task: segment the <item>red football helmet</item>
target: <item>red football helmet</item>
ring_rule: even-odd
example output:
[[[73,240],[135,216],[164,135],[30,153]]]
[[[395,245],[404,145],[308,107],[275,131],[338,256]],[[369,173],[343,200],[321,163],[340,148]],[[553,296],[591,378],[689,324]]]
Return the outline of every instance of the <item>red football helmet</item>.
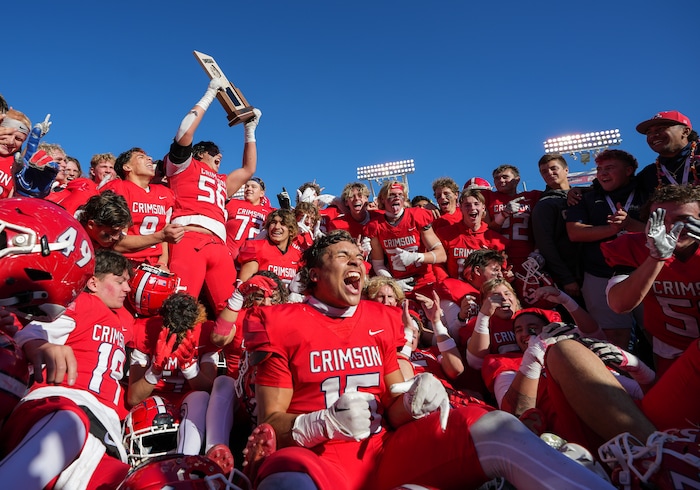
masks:
[[[134,466],[149,458],[163,455],[170,451],[174,451],[177,447],[177,433],[180,421],[180,415],[172,404],[159,396],[151,396],[132,408],[124,421],[124,445],[127,450],[129,462]]]
[[[175,490],[196,490],[200,489],[209,490],[241,490],[241,487],[235,485],[223,474],[221,468],[214,462],[203,455],[167,455],[154,458],[131,470],[117,490],[161,490],[165,488]],[[239,478],[246,489],[252,488],[249,481],[238,470],[234,470],[234,474]]]
[[[179,278],[174,274],[146,264],[141,264],[136,270],[130,282],[131,290],[128,296],[130,303],[136,312],[143,316],[153,316],[158,314],[164,300],[179,290]]]
[[[645,445],[628,433],[620,434],[601,446],[598,451],[601,460],[612,469],[612,480],[619,488],[630,489],[655,488],[662,490],[669,490],[681,488],[700,488],[700,429],[682,429],[662,432],[658,431],[649,436]]]
[[[474,189],[479,190],[491,190],[492,188],[491,184],[485,179],[478,177],[474,177],[465,182],[462,190]]]
[[[81,224],[60,206],[38,198],[19,197],[0,200],[0,304],[19,316],[30,320],[53,321],[65,311],[65,307],[82,291],[87,281],[94,272],[94,251],[89,237]]]
[[[29,366],[23,355],[22,351],[10,336],[0,330],[0,422],[12,411],[26,391],[29,383]]]

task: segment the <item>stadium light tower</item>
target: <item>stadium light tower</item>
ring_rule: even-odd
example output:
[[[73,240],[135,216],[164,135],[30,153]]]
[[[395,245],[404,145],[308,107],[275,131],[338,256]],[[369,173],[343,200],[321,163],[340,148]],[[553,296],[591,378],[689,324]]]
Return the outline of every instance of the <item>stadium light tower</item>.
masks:
[[[591,154],[596,155],[611,146],[619,145],[622,141],[619,129],[615,129],[579,134],[574,134],[548,139],[544,142],[545,153],[549,153],[570,154],[576,160],[579,153],[581,156],[581,161],[583,164],[590,162]]]
[[[414,160],[410,159],[358,167],[357,170],[357,180],[368,180],[373,201],[375,198],[375,192],[372,185],[372,180],[380,185],[387,180],[397,180],[403,183],[406,187],[408,198],[408,180],[407,175],[415,172]]]

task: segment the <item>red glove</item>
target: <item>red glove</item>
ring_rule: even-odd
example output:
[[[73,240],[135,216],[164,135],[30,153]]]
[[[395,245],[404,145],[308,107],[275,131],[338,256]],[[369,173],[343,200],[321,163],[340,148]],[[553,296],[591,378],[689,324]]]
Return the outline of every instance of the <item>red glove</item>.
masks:
[[[30,158],[28,163],[32,166],[38,169],[43,169],[45,166],[54,161],[52,157],[42,150],[38,150]]]
[[[271,297],[277,289],[277,283],[272,279],[268,277],[260,275],[255,275],[239,286],[239,290],[243,296],[247,296],[258,290],[263,292],[265,298]]]
[[[199,374],[199,369],[197,359],[195,359],[197,351],[197,341],[193,330],[189,330],[183,340],[173,354],[178,359],[178,367],[186,379],[191,379],[195,377]]]
[[[161,332],[160,332],[156,346],[156,350],[154,354],[152,364],[155,369],[162,371],[165,367],[167,361],[173,353],[173,347],[177,337],[175,334],[171,334],[167,328],[162,328]]]

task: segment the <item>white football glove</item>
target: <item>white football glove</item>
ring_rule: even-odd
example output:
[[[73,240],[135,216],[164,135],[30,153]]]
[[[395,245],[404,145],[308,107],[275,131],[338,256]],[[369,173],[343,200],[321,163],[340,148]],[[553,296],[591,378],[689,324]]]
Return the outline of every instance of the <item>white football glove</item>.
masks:
[[[523,356],[519,370],[524,376],[530,379],[539,379],[544,365],[544,356],[548,345],[538,336],[531,335],[528,343],[528,347]]]
[[[538,337],[545,342],[547,346],[552,345],[562,340],[575,339],[581,338],[580,332],[576,325],[562,322],[553,322],[545,326],[544,326]]]
[[[423,262],[425,256],[421,253],[408,251],[398,247],[393,251],[396,253],[391,256],[392,265],[396,271],[397,270],[405,271],[407,267],[413,265],[420,266]]]
[[[321,194],[315,199],[319,202],[319,207],[326,207],[330,205],[334,200],[335,198],[336,197],[330,194]]]
[[[374,395],[364,392],[352,392],[350,393],[343,393],[333,405],[327,409],[300,415],[295,420],[292,432],[292,436],[296,443],[304,447],[310,448],[329,440],[352,441],[360,441],[379,431],[382,417],[377,413],[377,402]]]
[[[584,338],[579,341],[587,347],[600,358],[603,363],[610,367],[627,372],[640,384],[650,384],[655,380],[656,376],[655,372],[635,355],[626,351],[611,343],[594,339]]]
[[[297,202],[304,202],[313,203],[318,196],[318,195],[315,189],[311,187],[307,187],[303,193],[297,188]]]
[[[53,123],[49,121],[51,114],[47,114],[44,121],[40,123],[35,124],[34,128],[38,128],[40,132],[40,138],[43,138],[49,131],[52,124]]]
[[[371,244],[371,238],[366,236],[361,239],[359,247],[361,251],[365,257],[369,257],[370,254],[372,249]]]
[[[403,400],[404,406],[414,419],[419,419],[437,410],[440,410],[440,422],[442,430],[446,430],[450,408],[448,395],[442,383],[430,373],[421,373],[409,380],[391,385],[390,390],[393,394],[404,394]]]
[[[316,223],[314,227],[313,233],[312,235],[314,240],[317,240],[326,235],[322,232],[320,228],[321,226],[321,220],[319,219]]]
[[[244,131],[245,143],[252,142],[256,142],[255,132],[261,118],[262,114],[260,110],[254,107],[253,112],[255,116],[244,124]]]
[[[666,213],[665,208],[657,208],[650,216],[646,228],[646,233],[647,237],[646,244],[647,248],[649,248],[651,257],[657,260],[666,260],[670,258],[674,252],[679,235],[685,224],[679,221],[674,224],[670,232],[666,234],[666,228],[664,220]]]
[[[312,234],[312,229],[305,224],[306,215],[303,215],[297,223],[298,227],[300,233]]]
[[[415,283],[415,279],[412,277],[408,277],[410,278],[400,279],[395,279],[396,282],[399,286],[404,292],[409,292],[413,291]]]
[[[695,240],[700,242],[700,220],[697,219],[691,216],[687,216],[685,224],[685,228],[688,236],[689,236]]]
[[[518,213],[520,210],[520,201],[524,200],[524,197],[521,196],[508,202],[504,207],[503,210],[506,214],[510,215]]]

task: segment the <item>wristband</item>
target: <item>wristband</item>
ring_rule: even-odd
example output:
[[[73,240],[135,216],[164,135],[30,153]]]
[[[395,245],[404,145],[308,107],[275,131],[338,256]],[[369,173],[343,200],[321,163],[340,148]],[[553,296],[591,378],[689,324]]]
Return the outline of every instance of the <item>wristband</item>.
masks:
[[[641,361],[637,367],[631,367],[626,370],[632,377],[636,381],[641,385],[647,385],[653,383],[656,378],[656,373],[649,367]]]
[[[199,366],[197,362],[195,362],[187,368],[181,369],[181,372],[186,379],[189,380],[196,378],[199,374],[200,370]]]
[[[153,370],[153,366],[151,365],[144,374],[144,378],[148,383],[152,385],[156,385],[161,378],[162,374],[162,372],[158,374],[156,374]]]
[[[436,336],[437,335],[442,335],[449,336],[449,334],[448,330],[440,320],[439,320],[434,323],[433,324],[433,330]]]
[[[580,305],[572,298],[562,291],[560,294],[563,296],[563,300],[561,303],[564,308],[570,313],[575,311],[580,308]]]
[[[412,351],[411,346],[409,345],[405,345],[400,349],[399,353],[403,355],[408,358],[410,358]]]
[[[203,108],[206,111],[216,96],[217,91],[213,89],[208,88],[204,95],[196,105]]]
[[[457,347],[455,340],[451,338],[448,339],[443,341],[441,341],[437,342],[437,346],[440,352],[442,353],[449,350]]]
[[[237,288],[227,301],[228,308],[235,312],[239,312],[242,308],[244,299],[243,296]]]
[[[216,320],[212,334],[221,335],[219,336],[227,337],[231,332],[235,326],[235,322],[229,321],[223,319],[219,316]]]
[[[481,312],[479,312],[477,316],[474,332],[485,335],[490,335],[490,329],[489,327],[490,317],[486,315]]]

